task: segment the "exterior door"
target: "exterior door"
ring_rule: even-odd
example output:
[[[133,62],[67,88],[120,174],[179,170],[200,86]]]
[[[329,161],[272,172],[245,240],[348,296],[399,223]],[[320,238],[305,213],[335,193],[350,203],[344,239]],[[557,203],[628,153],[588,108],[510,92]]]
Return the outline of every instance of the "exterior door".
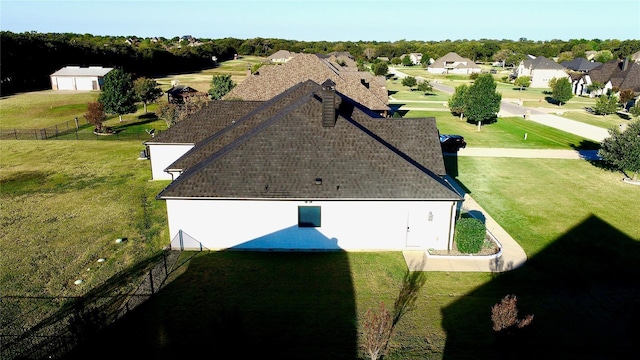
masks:
[[[429,214],[422,210],[410,210],[407,215],[407,222],[406,247],[425,248],[428,242],[428,238],[430,231],[430,225],[431,223],[428,218]]]

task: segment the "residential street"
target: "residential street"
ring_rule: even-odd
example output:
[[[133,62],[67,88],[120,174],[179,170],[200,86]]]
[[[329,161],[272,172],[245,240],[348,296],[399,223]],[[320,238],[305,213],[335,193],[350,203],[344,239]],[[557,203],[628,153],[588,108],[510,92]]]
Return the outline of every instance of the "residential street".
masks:
[[[530,115],[530,120],[537,122],[541,124],[574,134],[600,143],[605,138],[609,136],[608,132],[606,129],[557,116],[552,113],[534,109],[526,108],[522,106],[504,101],[502,101],[501,106],[500,115],[505,116],[525,116],[528,112]],[[434,89],[453,95],[455,89],[435,82],[430,82]],[[400,78],[404,78],[408,75],[390,66],[388,72]],[[416,81],[426,80],[421,77],[416,77]],[[550,112],[555,110],[549,109]]]

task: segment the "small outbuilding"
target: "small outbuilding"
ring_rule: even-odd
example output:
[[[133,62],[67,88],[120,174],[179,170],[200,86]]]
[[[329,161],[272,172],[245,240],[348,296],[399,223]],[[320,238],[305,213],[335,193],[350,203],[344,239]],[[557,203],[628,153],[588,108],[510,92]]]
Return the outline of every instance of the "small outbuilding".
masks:
[[[66,66],[50,75],[52,87],[53,90],[79,90],[84,91],[101,90],[104,83],[104,76],[113,69],[99,66],[79,67],[81,66]]]

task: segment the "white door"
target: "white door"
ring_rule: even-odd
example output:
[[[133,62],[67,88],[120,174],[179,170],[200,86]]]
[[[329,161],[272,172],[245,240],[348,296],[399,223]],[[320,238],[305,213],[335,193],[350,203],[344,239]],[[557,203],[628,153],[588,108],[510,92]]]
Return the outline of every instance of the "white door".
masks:
[[[425,248],[428,242],[428,238],[431,231],[430,227],[431,221],[429,221],[429,214],[422,210],[415,209],[408,212],[407,219],[407,226],[406,247]]]

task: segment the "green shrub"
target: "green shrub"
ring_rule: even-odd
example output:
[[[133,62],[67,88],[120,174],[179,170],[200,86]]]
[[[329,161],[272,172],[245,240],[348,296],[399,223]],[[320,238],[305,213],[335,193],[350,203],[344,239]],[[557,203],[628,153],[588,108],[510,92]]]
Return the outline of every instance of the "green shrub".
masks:
[[[457,245],[458,250],[463,253],[478,253],[482,248],[486,232],[486,226],[481,220],[469,217],[463,217],[457,223],[455,229],[454,239]]]

